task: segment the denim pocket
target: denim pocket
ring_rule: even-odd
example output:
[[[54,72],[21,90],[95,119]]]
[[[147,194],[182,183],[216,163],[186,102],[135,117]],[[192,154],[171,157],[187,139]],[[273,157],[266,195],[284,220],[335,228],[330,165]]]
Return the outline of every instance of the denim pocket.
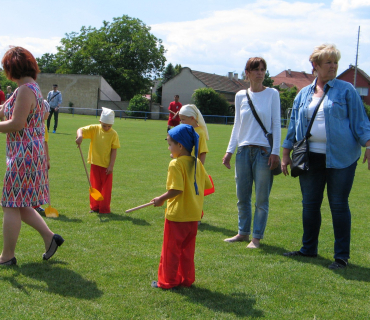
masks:
[[[339,119],[344,119],[348,117],[348,113],[347,104],[345,99],[337,98],[335,99],[333,99],[330,109],[330,114],[336,118]]]

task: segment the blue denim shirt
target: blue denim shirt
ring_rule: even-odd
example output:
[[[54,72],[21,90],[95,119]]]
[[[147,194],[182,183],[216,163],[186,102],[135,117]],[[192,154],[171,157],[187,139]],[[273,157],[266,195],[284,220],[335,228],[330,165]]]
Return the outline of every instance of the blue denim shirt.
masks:
[[[349,83],[338,79],[332,79],[325,85],[324,91],[328,85],[330,88],[324,99],[323,104],[325,119],[325,127],[327,140],[326,147],[326,167],[339,169],[348,167],[358,159],[361,155],[361,146],[365,146],[366,142],[370,139],[370,123],[360,97],[354,87]],[[310,85],[305,87],[299,92],[294,101],[289,125],[287,135],[283,143],[283,148],[292,149],[294,142],[303,139],[306,133],[309,124],[308,117],[308,107],[312,100],[317,79]]]

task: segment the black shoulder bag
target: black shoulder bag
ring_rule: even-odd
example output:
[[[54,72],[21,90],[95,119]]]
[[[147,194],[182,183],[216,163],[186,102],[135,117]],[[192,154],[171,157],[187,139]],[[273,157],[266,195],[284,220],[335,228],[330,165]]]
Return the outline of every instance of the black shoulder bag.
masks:
[[[268,133],[265,127],[259,117],[255,109],[252,101],[248,93],[248,89],[247,88],[246,93],[250,107],[255,118],[261,127],[270,145],[272,151],[273,145],[273,137],[272,133]],[[276,168],[272,170],[273,175],[278,175],[282,173],[281,166],[281,161],[279,157],[279,163],[277,167]]]
[[[291,166],[291,176],[296,177],[300,175],[309,170],[309,145],[308,140],[311,136],[310,131],[319,108],[322,102],[330,87],[328,84],[327,87],[323,95],[320,99],[314,111],[307,129],[305,137],[301,140],[294,143],[293,148],[292,156],[291,157],[292,161]]]

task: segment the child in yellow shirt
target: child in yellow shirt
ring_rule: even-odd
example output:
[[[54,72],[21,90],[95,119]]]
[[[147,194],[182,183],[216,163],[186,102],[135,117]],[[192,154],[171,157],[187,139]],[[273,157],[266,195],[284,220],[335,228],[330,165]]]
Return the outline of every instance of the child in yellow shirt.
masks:
[[[106,214],[111,213],[110,207],[113,175],[113,169],[115,162],[118,148],[120,148],[120,144],[118,135],[116,131],[111,128],[114,123],[115,114],[113,110],[103,107],[100,119],[100,125],[96,124],[83,127],[78,129],[77,132],[76,144],[80,145],[83,139],[89,139],[91,140],[89,148],[88,158],[87,162],[91,164],[90,175],[90,180],[92,187],[98,190],[102,195],[104,199],[103,201],[96,201],[90,195],[90,212],[94,212],[102,214]]]
[[[153,199],[154,206],[162,206],[167,199],[167,209],[165,218],[164,235],[162,250],[158,272],[158,281],[152,281],[152,287],[157,287],[165,289],[169,289],[178,286],[191,286],[195,279],[194,255],[197,230],[203,207],[204,194],[204,190],[212,186],[208,176],[200,160],[197,158],[199,137],[192,126],[184,124],[175,127],[169,131],[167,136],[168,148],[174,158],[169,164],[166,187],[168,191],[160,196]],[[195,149],[195,157],[191,156],[193,146]]]
[[[202,115],[198,108],[193,104],[184,105],[180,110],[179,115],[182,124],[188,124],[192,126],[199,135],[199,145],[198,156],[204,166],[207,152],[209,152],[206,141],[209,140],[208,130],[206,124]],[[191,154],[194,155],[194,150]]]

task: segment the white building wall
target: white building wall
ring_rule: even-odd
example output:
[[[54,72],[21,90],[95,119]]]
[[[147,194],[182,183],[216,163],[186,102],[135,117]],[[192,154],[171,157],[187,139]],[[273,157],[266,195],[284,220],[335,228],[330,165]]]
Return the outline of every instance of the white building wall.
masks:
[[[101,88],[100,96],[100,100],[107,101],[121,101],[121,98],[116,92],[108,83],[102,76],[101,78],[101,83],[100,90]]]
[[[168,107],[170,102],[174,101],[174,95],[180,95],[179,102],[183,105],[193,103],[192,96],[196,89],[206,87],[203,83],[192,74],[189,68],[185,67],[180,73],[170,80],[163,85],[162,92],[162,100],[163,112],[168,112]]]

